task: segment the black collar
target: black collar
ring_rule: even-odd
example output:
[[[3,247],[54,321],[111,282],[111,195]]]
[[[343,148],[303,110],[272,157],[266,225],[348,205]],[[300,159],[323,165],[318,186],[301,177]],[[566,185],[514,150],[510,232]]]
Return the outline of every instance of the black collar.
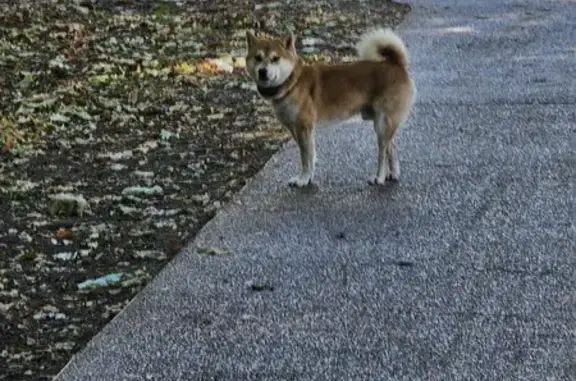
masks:
[[[258,92],[263,96],[267,98],[271,98],[276,96],[280,91],[285,83],[280,84],[280,85],[272,87],[263,87],[259,85],[257,87]]]
[[[275,101],[278,101],[282,99],[289,93],[291,89],[286,89],[285,93],[279,98],[275,98],[281,92],[285,85],[291,81],[293,74],[292,72],[289,77],[285,81],[279,85],[272,87],[263,87],[257,84],[257,90],[263,97],[267,98],[271,98]]]

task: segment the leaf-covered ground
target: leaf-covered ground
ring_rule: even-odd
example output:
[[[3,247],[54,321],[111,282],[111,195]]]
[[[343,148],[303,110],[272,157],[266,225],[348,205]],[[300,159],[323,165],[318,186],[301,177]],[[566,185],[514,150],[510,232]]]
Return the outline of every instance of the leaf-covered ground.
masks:
[[[351,58],[356,35],[369,25],[398,25],[410,7],[381,0],[276,2],[245,0],[220,0],[179,2],[139,1],[22,0],[0,3],[0,380],[50,380],[80,348],[134,296],[265,162],[287,137],[243,73],[244,33],[247,28],[272,34],[291,28],[299,35],[298,47],[309,60],[339,61]]]

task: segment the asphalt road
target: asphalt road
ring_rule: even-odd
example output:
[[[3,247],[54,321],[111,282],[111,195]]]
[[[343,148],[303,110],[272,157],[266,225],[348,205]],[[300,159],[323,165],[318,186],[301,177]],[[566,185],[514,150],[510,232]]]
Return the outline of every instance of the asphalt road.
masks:
[[[297,151],[293,144],[275,156],[235,200],[201,231],[198,237],[111,323],[60,374],[57,381],[184,380],[499,380],[576,380],[576,255],[574,209],[576,106],[576,5],[567,1],[499,1],[411,1],[415,11],[400,30],[412,54],[412,68],[418,88],[417,107],[398,139],[403,178],[398,184],[381,188],[368,187],[366,180],[375,172],[375,140],[369,124],[349,124],[319,132],[317,188],[306,192],[289,189],[285,183],[297,168]],[[230,250],[230,255],[209,256],[196,253],[195,246]]]

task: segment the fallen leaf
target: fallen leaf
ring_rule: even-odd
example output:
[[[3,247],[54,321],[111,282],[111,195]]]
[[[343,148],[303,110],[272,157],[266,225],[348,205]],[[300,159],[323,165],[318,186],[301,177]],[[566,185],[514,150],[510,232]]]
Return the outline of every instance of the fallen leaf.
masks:
[[[60,229],[56,231],[55,236],[56,238],[61,240],[64,239],[70,240],[73,236],[73,233],[71,229]]]

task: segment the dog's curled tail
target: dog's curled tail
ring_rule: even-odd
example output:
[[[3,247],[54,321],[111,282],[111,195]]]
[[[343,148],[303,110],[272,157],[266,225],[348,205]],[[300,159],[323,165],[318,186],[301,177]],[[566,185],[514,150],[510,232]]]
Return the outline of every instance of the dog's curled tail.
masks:
[[[379,61],[387,60],[393,64],[401,66],[406,69],[409,63],[409,56],[405,45],[401,38],[390,28],[383,28],[374,30],[366,33],[361,37],[356,47],[360,60]]]

